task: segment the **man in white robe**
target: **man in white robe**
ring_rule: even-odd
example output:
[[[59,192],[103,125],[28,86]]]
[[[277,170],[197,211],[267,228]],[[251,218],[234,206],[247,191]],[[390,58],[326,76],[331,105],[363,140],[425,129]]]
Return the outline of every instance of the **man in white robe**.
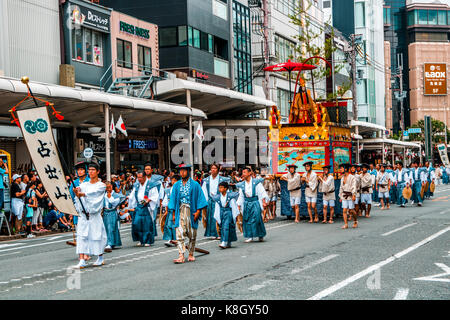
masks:
[[[79,256],[80,261],[76,268],[82,269],[86,267],[91,255],[97,255],[98,259],[93,266],[100,266],[104,264],[103,254],[107,241],[107,236],[105,227],[101,215],[104,205],[104,197],[106,189],[106,185],[98,178],[99,170],[99,166],[94,163],[90,163],[88,169],[88,173],[91,181],[84,182],[78,187],[74,189],[74,193],[80,200],[83,205],[85,211],[79,216],[77,230],[77,242],[76,251]]]

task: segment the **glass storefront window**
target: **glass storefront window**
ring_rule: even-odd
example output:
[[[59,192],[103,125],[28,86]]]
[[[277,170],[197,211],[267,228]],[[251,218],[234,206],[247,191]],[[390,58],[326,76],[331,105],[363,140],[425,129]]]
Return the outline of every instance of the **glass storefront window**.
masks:
[[[200,48],[200,31],[196,29],[193,29],[193,46],[196,48]]]
[[[193,46],[193,30],[191,26],[188,26],[188,44],[189,46]]]
[[[160,47],[164,47],[177,46],[177,27],[166,27],[164,28],[159,28],[159,45]]]
[[[365,27],[365,2],[358,2],[356,3],[355,4],[355,27]]]
[[[225,20],[228,20],[228,10],[227,5],[223,2],[219,0],[214,0],[212,1],[213,9],[213,14],[216,16]]]
[[[447,11],[440,11],[442,10],[438,11],[438,24],[441,25],[447,25]]]
[[[427,10],[418,10],[418,24],[424,24],[424,25],[428,24],[428,14]]]
[[[88,62],[92,63],[93,62],[93,58],[92,39],[92,35],[91,30],[87,30],[86,34],[85,35],[85,39],[86,57],[86,62]]]
[[[138,45],[138,71],[147,70],[151,71],[152,66],[151,57],[151,48],[143,46]]]
[[[93,31],[92,34],[93,55],[93,62],[95,65],[102,66],[103,64],[103,54],[102,37],[101,33]]]
[[[178,29],[178,45],[181,46],[186,46],[188,42],[187,35],[187,27],[185,26],[179,26]]]
[[[93,30],[85,28],[73,28],[72,31],[72,58],[75,60],[94,64],[99,66],[103,65],[103,42],[102,34]]]
[[[433,25],[437,25],[437,11],[435,10],[428,10],[428,24]]]
[[[213,53],[214,43],[213,36],[209,34],[208,35],[208,51],[211,53]]]
[[[130,42],[119,39],[117,39],[117,50],[118,50],[117,54],[118,60],[117,62],[118,66],[131,69],[132,67],[132,43]],[[118,51],[121,50],[121,52]]]
[[[73,58],[80,61],[83,61],[83,44],[82,39],[83,35],[82,30],[81,28],[77,29],[74,28],[72,37],[73,43]]]

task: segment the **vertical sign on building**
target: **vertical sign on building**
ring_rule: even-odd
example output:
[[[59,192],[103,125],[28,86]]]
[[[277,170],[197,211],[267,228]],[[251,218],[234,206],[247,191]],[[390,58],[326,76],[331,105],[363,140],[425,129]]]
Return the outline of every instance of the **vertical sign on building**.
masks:
[[[425,142],[425,150],[426,158],[429,162],[430,161],[432,160],[432,131],[431,120],[431,116],[425,116],[424,120]]]
[[[447,76],[446,67],[447,69],[446,63],[424,63],[424,95],[447,95]]]

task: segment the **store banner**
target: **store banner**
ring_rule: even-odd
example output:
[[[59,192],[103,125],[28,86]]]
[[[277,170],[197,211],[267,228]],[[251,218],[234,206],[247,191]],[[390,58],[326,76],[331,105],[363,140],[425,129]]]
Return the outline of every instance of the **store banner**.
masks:
[[[51,126],[47,109],[46,107],[35,108],[17,111],[17,115],[25,142],[34,165],[51,201],[59,211],[73,215],[78,215],[72,200],[58,153]]]
[[[449,159],[448,157],[447,148],[445,144],[440,144],[437,146],[441,160],[445,167],[449,167],[450,165]]]

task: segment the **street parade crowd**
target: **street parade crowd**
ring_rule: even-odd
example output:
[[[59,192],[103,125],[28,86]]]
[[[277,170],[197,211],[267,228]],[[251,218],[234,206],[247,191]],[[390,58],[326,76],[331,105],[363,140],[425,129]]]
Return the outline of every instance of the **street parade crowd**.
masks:
[[[222,249],[229,248],[233,242],[238,241],[237,230],[243,233],[244,242],[263,241],[266,236],[265,223],[276,218],[276,210],[278,199],[283,192],[288,195],[288,204],[292,209],[292,214],[281,210],[281,214],[299,224],[301,217],[301,203],[306,202],[307,219],[309,223],[319,223],[319,214],[323,224],[334,224],[335,209],[339,202],[344,220],[343,229],[347,229],[350,220],[353,228],[358,227],[358,220],[360,216],[370,217],[372,206],[379,205],[382,210],[389,210],[392,203],[404,208],[410,199],[414,205],[422,206],[424,200],[432,197],[436,185],[449,183],[450,168],[416,160],[406,168],[400,160],[393,164],[340,164],[338,172],[332,174],[329,166],[322,166],[323,174],[315,174],[312,162],[303,163],[303,168],[288,164],[289,172],[279,177],[262,174],[248,166],[238,171],[220,167],[216,164],[211,165],[208,172],[195,171],[191,179],[192,166],[181,164],[174,170],[156,170],[146,163],[143,170],[124,171],[111,176],[111,181],[107,181],[105,176],[99,177],[100,169],[97,163],[79,162],[75,167],[76,175],[67,179],[78,216],[61,213],[53,205],[35,171],[24,174],[12,173],[10,222],[12,231],[34,237],[33,232],[54,229],[76,232],[76,252],[79,257],[77,268],[85,268],[92,256],[99,256],[93,266],[104,265],[103,254],[121,247],[120,223],[131,222],[131,236],[136,246],[151,247],[161,231],[165,246],[177,246],[179,255],[173,262],[179,264],[184,263],[187,250],[187,261],[195,261],[194,252],[203,252],[196,245],[199,223],[203,224],[205,237],[216,239]],[[0,175],[8,175],[8,168],[0,158]],[[319,213],[317,206],[319,194],[323,209]]]

